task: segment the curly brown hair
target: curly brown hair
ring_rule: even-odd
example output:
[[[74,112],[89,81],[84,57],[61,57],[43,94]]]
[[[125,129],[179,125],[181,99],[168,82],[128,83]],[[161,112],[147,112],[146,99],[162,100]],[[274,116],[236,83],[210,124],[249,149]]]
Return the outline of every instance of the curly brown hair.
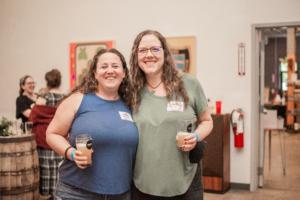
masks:
[[[137,113],[141,100],[141,92],[145,86],[147,80],[144,72],[140,68],[138,64],[138,49],[141,39],[146,35],[153,35],[158,38],[161,43],[162,48],[164,52],[164,60],[162,77],[161,78],[163,83],[166,90],[166,97],[169,102],[174,96],[177,101],[179,97],[182,97],[186,106],[188,104],[189,100],[183,81],[180,74],[175,65],[170,51],[165,38],[162,34],[157,31],[153,30],[145,30],[137,35],[134,41],[131,54],[130,61],[130,70],[132,82],[132,96],[131,103],[133,111]]]
[[[118,50],[114,48],[109,48],[111,49],[102,49],[97,52],[93,58],[88,73],[82,81],[79,86],[78,86],[70,93],[72,94],[76,92],[80,92],[84,94],[89,93],[96,92],[98,89],[98,82],[95,77],[95,74],[97,67],[98,60],[100,56],[106,53],[112,53],[116,55],[120,58],[125,74],[125,76],[118,90],[118,93],[120,97],[125,103],[125,104],[131,108],[131,84],[129,75],[129,71],[127,67],[126,61],[124,57]]]

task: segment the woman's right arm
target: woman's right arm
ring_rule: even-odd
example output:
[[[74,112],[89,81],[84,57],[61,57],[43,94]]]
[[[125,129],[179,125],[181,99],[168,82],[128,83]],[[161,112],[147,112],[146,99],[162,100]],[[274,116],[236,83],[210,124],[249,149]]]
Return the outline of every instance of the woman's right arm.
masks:
[[[70,145],[69,141],[66,139],[68,135],[70,128],[83,97],[83,94],[79,93],[75,93],[66,99],[61,103],[57,109],[54,117],[49,125],[47,129],[46,136],[46,140],[50,147],[56,152],[60,155],[64,156],[65,152],[65,151]],[[67,158],[71,159],[70,158],[70,150],[68,150],[67,154]]]
[[[22,112],[22,113],[25,117],[29,118],[31,111],[31,109],[27,109]]]

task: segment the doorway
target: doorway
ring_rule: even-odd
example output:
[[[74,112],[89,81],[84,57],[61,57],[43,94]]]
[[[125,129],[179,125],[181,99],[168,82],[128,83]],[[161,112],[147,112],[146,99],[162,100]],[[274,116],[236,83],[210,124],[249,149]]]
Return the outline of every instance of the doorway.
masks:
[[[264,168],[265,158],[264,154],[265,148],[264,133],[262,117],[267,102],[271,106],[277,103],[283,109],[285,108],[286,98],[285,94],[287,90],[287,71],[285,67],[287,54],[287,31],[294,27],[298,42],[300,42],[300,22],[294,22],[290,23],[261,24],[252,26],[252,38],[253,44],[252,53],[253,69],[252,80],[254,84],[252,91],[252,106],[257,108],[257,101],[259,106],[253,117],[253,124],[255,124],[254,129],[257,133],[252,135],[252,141],[258,141],[252,143],[253,150],[252,151],[253,155],[259,155],[257,160],[253,159],[252,162],[251,190],[255,190],[255,188],[264,186]],[[295,60],[298,64],[300,61],[300,45],[298,43],[295,55]],[[287,113],[285,110],[281,111],[282,117],[286,118],[285,114]],[[300,78],[299,70],[296,71],[296,79]]]

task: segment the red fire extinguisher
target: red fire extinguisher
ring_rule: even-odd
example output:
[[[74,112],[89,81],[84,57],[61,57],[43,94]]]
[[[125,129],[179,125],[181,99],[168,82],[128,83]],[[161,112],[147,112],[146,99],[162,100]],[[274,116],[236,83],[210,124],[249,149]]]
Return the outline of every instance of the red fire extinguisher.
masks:
[[[231,114],[231,124],[233,129],[234,137],[234,146],[237,148],[243,148],[244,146],[244,113],[241,108],[237,108],[239,109],[234,109]]]

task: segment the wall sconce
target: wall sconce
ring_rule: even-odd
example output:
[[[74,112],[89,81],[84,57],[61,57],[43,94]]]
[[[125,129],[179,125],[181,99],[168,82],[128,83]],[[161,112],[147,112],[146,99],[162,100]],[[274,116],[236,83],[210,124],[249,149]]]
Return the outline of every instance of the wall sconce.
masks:
[[[240,76],[244,76],[245,74],[245,43],[242,43],[242,42],[238,44],[238,75]]]

